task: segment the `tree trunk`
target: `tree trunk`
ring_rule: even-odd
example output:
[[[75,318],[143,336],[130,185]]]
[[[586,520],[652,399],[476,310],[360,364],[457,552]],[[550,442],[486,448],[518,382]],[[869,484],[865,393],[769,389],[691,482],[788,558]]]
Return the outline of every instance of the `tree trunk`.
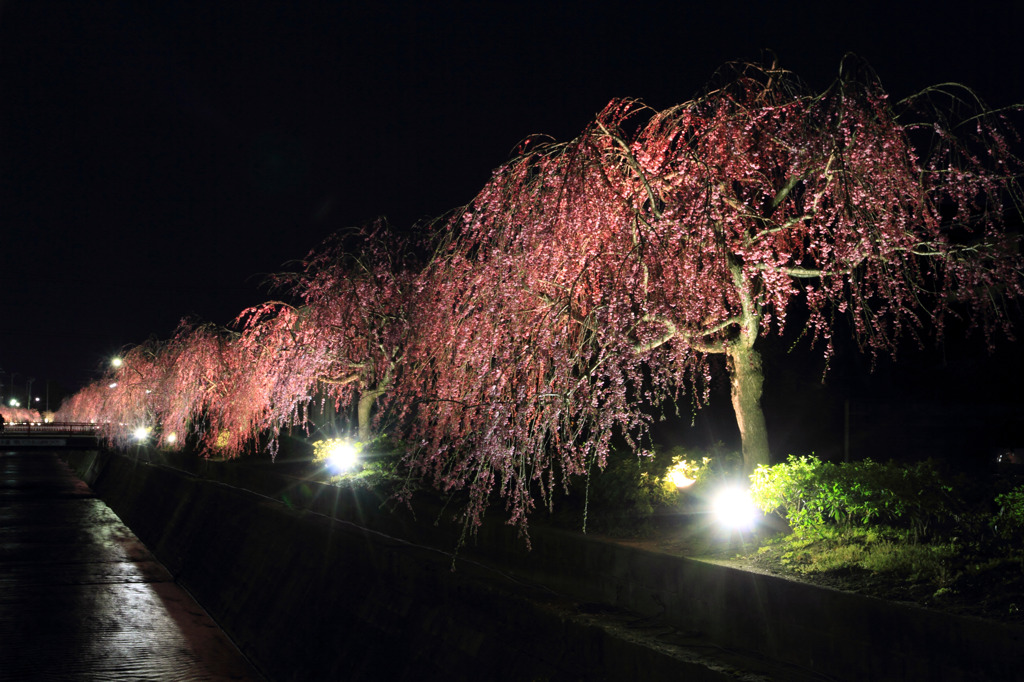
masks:
[[[372,440],[373,436],[371,419],[373,406],[378,398],[385,394],[390,386],[394,364],[392,363],[388,368],[383,378],[379,380],[373,388],[367,388],[361,392],[357,407],[358,433],[359,441],[365,446]]]
[[[728,366],[731,382],[731,397],[741,437],[744,471],[748,476],[760,465],[770,465],[770,455],[765,418],[760,402],[763,385],[763,371],[759,352],[752,347],[733,346],[727,350]]]
[[[358,440],[365,445],[372,439],[371,420],[372,408],[377,398],[384,393],[384,389],[371,389],[363,392],[360,396],[358,403],[357,413],[358,423]]]

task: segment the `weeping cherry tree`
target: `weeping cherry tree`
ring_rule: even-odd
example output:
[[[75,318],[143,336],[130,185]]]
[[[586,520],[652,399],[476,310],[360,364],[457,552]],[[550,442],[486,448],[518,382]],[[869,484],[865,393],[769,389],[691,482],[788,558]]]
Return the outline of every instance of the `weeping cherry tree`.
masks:
[[[469,521],[477,523],[492,493],[503,495],[516,523],[526,518],[536,495],[548,499],[560,480],[604,463],[614,433],[635,441],[649,430],[652,408],[688,396],[699,405],[707,401],[714,356],[724,356],[747,472],[770,461],[768,432],[760,402],[764,378],[758,340],[784,331],[799,300],[804,335],[829,359],[837,316],[846,316],[857,342],[870,354],[893,353],[901,339],[941,329],[952,315],[963,315],[989,339],[1009,324],[1001,302],[1022,294],[1017,236],[1005,224],[1020,212],[1019,161],[1010,150],[1018,141],[1003,113],[989,111],[967,88],[942,84],[895,103],[864,64],[847,57],[835,82],[818,93],[775,65],[733,64],[724,68],[706,93],[659,112],[635,100],[613,100],[577,138],[565,143],[527,140],[521,154],[497,170],[480,194],[448,224],[452,237],[424,273],[412,372],[418,376],[415,465],[445,488],[470,490]]]

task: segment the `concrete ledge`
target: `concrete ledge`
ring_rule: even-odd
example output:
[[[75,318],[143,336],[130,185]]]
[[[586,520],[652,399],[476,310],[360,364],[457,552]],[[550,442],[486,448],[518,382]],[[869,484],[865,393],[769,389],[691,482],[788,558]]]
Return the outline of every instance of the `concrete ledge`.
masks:
[[[636,637],[619,620],[580,613],[573,602],[544,589],[521,584],[483,565],[463,560],[453,573],[451,555],[419,542],[333,519],[313,508],[347,511],[362,523],[373,517],[389,530],[417,528],[410,518],[378,512],[372,496],[354,496],[334,487],[285,482],[277,493],[293,500],[290,505],[205,477],[102,452],[64,453],[70,465],[149,547],[267,677],[274,680],[481,680],[572,680],[669,679],[736,680],[748,666],[701,653],[683,643]],[[261,483],[268,490],[277,486],[268,476]]]
[[[594,540],[584,542],[547,530],[532,535],[534,550],[527,559],[507,551],[502,560],[528,574],[544,573],[552,587],[593,601],[609,604],[660,619],[675,627],[705,636],[720,646],[762,654],[832,678],[844,680],[1021,680],[1024,660],[1024,627],[932,611],[913,606],[815,586],[698,560],[671,556]],[[492,547],[490,539],[481,542]]]
[[[538,526],[531,528],[533,551],[527,554],[513,529],[487,523],[454,574],[449,571],[457,529],[433,524],[433,510],[422,512],[419,524],[408,512],[384,513],[374,495],[292,479],[269,468],[188,459],[156,466],[136,459],[94,452],[67,454],[70,463],[235,639],[243,650],[274,679],[472,679],[480,670],[495,669],[495,679],[636,679],[640,670],[650,679],[673,679],[685,671],[695,679],[735,679],[738,670],[760,669],[761,679],[936,680],[1020,680],[1024,628],[930,611],[685,558],[675,557]],[[603,622],[580,614],[579,603],[640,615],[686,639],[679,645],[632,641]],[[732,653],[728,659],[694,656],[688,645]]]

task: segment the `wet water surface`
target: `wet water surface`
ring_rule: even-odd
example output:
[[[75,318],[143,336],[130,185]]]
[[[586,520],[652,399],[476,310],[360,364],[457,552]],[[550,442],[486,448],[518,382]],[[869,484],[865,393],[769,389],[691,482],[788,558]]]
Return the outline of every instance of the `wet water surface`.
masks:
[[[52,451],[0,452],[0,680],[258,680],[262,679],[220,629],[123,523]]]

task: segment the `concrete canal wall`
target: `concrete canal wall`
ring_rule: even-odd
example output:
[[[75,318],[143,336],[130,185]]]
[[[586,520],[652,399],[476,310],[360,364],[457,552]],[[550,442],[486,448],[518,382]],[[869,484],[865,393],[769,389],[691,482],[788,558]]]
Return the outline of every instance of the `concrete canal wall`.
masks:
[[[70,465],[147,545],[271,679],[513,680],[738,679],[743,671],[761,676],[747,679],[934,680],[1020,679],[1024,628],[937,613],[689,559],[665,555],[548,528],[531,529],[533,551],[528,554],[514,531],[500,524],[485,525],[476,544],[461,555],[455,572],[450,571],[457,529],[433,524],[433,511],[422,509],[418,520],[405,510],[383,511],[374,495],[283,477],[274,469],[188,459],[151,461],[99,452],[68,452]]]
[[[668,642],[654,646],[627,631],[620,618],[599,618],[579,612],[572,601],[469,560],[461,560],[453,573],[451,555],[430,546],[454,547],[449,530],[413,521],[408,515],[381,513],[372,495],[349,495],[335,487],[286,482],[245,467],[177,461],[199,467],[189,472],[102,452],[68,452],[68,463],[143,541],[271,681],[343,680],[582,680],[669,679],[731,680],[736,666]],[[336,520],[333,516],[355,520],[357,524]],[[256,495],[240,485],[262,491]]]

